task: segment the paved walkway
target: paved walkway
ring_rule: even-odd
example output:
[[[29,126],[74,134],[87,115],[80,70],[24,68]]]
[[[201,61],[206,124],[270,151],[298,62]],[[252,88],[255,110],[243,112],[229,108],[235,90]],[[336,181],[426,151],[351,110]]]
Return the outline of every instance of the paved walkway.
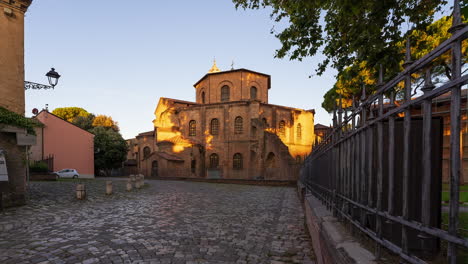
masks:
[[[303,213],[294,188],[282,187],[268,187],[173,181],[146,181],[150,185],[139,191],[125,192],[125,181],[114,181],[115,194],[111,196],[104,196],[105,181],[101,180],[86,181],[89,197],[88,201],[76,201],[73,197],[74,182],[33,182],[31,186],[31,198],[30,205],[10,210],[0,214],[0,263],[87,263],[290,263],[314,263],[310,240],[304,229]]]

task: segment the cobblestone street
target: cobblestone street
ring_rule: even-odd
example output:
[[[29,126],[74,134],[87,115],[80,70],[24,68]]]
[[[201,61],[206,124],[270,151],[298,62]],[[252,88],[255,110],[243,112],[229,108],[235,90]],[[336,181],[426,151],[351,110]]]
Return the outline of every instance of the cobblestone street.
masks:
[[[89,198],[85,201],[75,201],[73,192],[76,181],[32,182],[29,205],[7,210],[0,214],[0,263],[86,263],[253,263],[315,263],[310,240],[304,228],[303,212],[294,188],[284,187],[269,187],[173,181],[145,181],[148,185],[139,191],[125,192],[125,181],[114,179],[114,194],[108,197],[104,194],[105,180],[85,180]]]

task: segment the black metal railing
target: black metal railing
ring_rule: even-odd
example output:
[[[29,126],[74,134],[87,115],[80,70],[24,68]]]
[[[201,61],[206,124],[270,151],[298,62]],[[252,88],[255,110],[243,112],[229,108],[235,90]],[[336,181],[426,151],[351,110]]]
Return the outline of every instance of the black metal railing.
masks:
[[[338,218],[350,223],[378,243],[375,255],[380,256],[382,246],[399,256],[403,260],[410,263],[428,263],[446,244],[448,263],[457,263],[457,247],[468,249],[468,239],[459,234],[459,198],[461,167],[460,132],[462,103],[461,92],[462,86],[468,83],[468,74],[462,73],[464,57],[462,53],[462,43],[468,37],[468,27],[462,23],[459,0],[455,0],[452,26],[450,30],[451,37],[429,53],[416,61],[411,61],[410,44],[407,40],[406,59],[403,71],[390,81],[383,83],[383,70],[381,66],[376,92],[366,97],[365,86],[361,100],[342,110],[340,97],[339,108],[334,112],[333,129],[319,144],[315,145],[312,152],[306,159],[301,169],[300,181],[306,186],[306,190],[324,203]],[[444,228],[441,222],[441,200],[443,147],[444,137],[450,137],[450,195],[448,226]],[[451,70],[450,78],[439,84],[433,84],[433,69],[436,59],[450,52]],[[447,115],[435,115],[433,109],[434,101],[444,96],[449,98]],[[414,80],[416,74],[424,85],[417,95]],[[449,119],[450,132],[443,134],[444,119]]]

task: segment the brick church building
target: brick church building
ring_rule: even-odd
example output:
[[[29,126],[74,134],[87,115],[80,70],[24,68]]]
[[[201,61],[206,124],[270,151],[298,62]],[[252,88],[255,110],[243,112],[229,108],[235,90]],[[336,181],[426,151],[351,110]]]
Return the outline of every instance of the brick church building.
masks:
[[[135,138],[127,141],[130,148],[126,164],[134,166],[134,170],[147,176],[160,177],[183,177],[241,179],[289,180],[297,179],[300,164],[306,155],[310,153],[314,139],[314,110],[305,110],[289,107],[269,104],[268,97],[271,81],[269,75],[245,69],[235,69],[220,72],[215,63],[209,72],[194,84],[196,98],[196,102],[191,102],[161,97],[155,111],[154,131],[142,132]]]

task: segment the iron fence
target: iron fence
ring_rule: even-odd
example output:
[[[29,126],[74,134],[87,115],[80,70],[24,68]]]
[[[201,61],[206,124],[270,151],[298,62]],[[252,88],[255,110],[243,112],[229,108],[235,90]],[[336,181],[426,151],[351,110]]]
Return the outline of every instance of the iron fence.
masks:
[[[447,244],[448,263],[457,263],[457,247],[468,248],[468,240],[457,233],[459,226],[459,197],[461,165],[460,137],[461,87],[468,83],[468,74],[462,73],[462,43],[468,37],[468,27],[462,23],[459,1],[455,0],[450,38],[422,58],[411,62],[411,52],[409,39],[406,46],[406,59],[403,71],[390,81],[384,83],[382,66],[379,72],[379,80],[376,92],[366,97],[365,86],[361,100],[348,108],[342,110],[340,101],[339,108],[334,113],[333,129],[319,144],[314,146],[313,151],[306,159],[301,170],[300,180],[306,186],[306,190],[322,201],[339,218],[351,224],[378,243],[376,255],[380,256],[382,246],[400,256],[402,260],[411,263],[427,263],[441,248],[441,241]],[[433,100],[442,95],[449,96],[450,142],[450,199],[447,231],[441,226],[441,174],[443,131],[443,118],[433,115]],[[433,85],[432,68],[436,59],[450,52],[451,62],[451,78],[439,85]],[[419,95],[414,97],[415,89],[413,79],[415,74],[423,77],[423,86]],[[402,91],[404,99],[396,99],[397,88],[400,83],[404,84]]]
[[[45,158],[41,160],[34,161],[30,161],[30,166],[36,166],[39,164],[46,164],[47,166],[47,171],[43,171],[45,172],[49,172],[49,173],[54,171],[54,155],[50,154]]]

